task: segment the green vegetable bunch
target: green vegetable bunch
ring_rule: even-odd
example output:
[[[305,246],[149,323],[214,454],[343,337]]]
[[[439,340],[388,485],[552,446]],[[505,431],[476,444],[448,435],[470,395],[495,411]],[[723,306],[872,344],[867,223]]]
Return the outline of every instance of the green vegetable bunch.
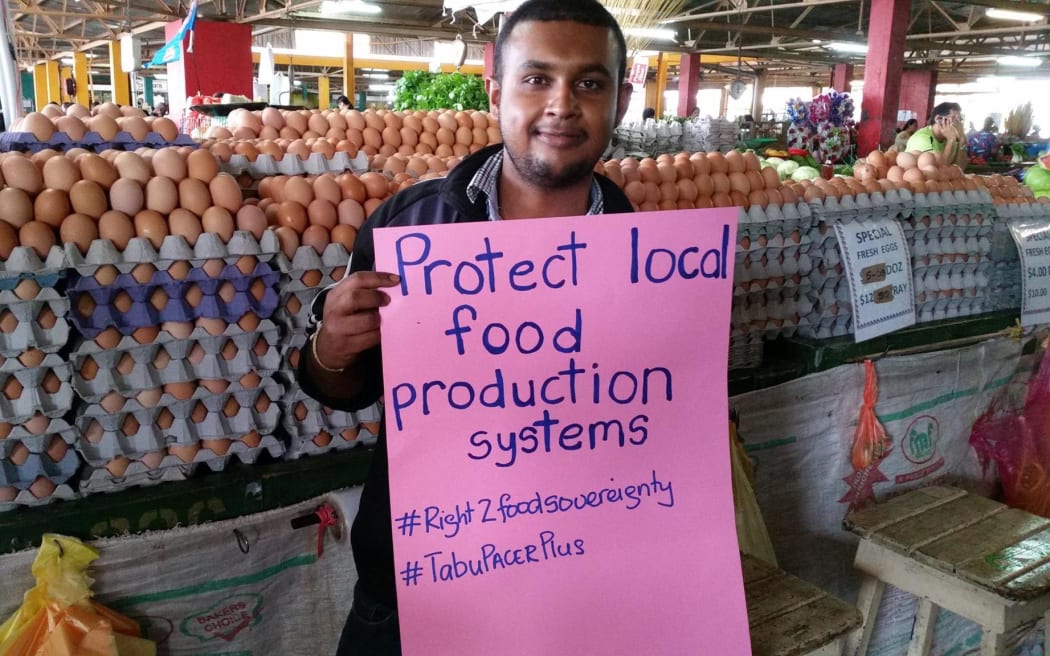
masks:
[[[472,110],[488,110],[489,104],[482,77],[457,73],[432,73],[425,71],[406,71],[395,85],[395,99],[393,105],[393,110],[434,110],[449,109],[457,111]]]

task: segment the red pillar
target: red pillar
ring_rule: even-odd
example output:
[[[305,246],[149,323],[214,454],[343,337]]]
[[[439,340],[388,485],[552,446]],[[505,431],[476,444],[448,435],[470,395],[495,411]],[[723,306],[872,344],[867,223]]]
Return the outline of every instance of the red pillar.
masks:
[[[700,85],[700,55],[696,53],[682,53],[679,68],[678,98],[677,115],[684,117],[690,116],[697,105],[696,98]]]
[[[192,35],[185,38],[180,60],[167,65],[169,114],[177,122],[181,120],[187,97],[199,94],[209,95],[219,92],[236,94],[253,98],[252,76],[253,68],[251,51],[252,29],[250,24],[224,23],[197,20]],[[173,21],[165,25],[165,39],[173,39],[181,26],[182,21]],[[186,51],[192,39],[193,52]]]
[[[866,57],[861,119],[858,129],[858,155],[864,155],[877,148],[890,146],[894,139],[904,53],[911,4],[911,0],[873,0],[871,5],[868,35],[868,52]]]
[[[494,61],[495,45],[492,41],[485,44],[483,51],[483,80],[494,76]]]
[[[830,80],[830,87],[840,92],[846,93],[850,93],[850,83],[853,79],[854,73],[854,68],[852,64],[838,63],[833,65]]]
[[[933,69],[917,69],[915,70],[905,70],[902,75],[900,95],[899,109],[913,111],[921,126],[925,124],[933,108],[937,81],[937,71]]]

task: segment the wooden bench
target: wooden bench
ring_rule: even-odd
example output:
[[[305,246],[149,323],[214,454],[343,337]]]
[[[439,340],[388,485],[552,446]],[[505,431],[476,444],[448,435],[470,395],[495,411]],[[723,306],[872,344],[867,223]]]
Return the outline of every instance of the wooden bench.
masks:
[[[1006,653],[1005,636],[1017,627],[1040,617],[1050,621],[1050,520],[1002,504],[954,487],[925,487],[853,513],[845,519],[845,527],[861,537],[853,565],[865,575],[857,602],[864,616],[863,627],[849,638],[850,654],[865,655],[883,592],[887,583],[920,598],[908,656],[928,655],[938,608],[944,608],[978,624],[982,629],[981,655],[998,656]]]
[[[753,656],[840,656],[844,639],[861,624],[861,614],[856,608],[830,596],[818,588],[751,556],[742,555],[742,566]]]

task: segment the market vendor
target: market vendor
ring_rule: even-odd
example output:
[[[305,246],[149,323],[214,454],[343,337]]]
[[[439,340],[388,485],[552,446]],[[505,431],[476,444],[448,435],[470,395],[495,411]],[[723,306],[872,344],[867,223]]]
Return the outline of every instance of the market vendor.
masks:
[[[951,102],[943,102],[934,107],[927,126],[916,131],[909,139],[906,146],[906,151],[918,151],[922,152],[933,151],[944,154],[945,164],[956,164],[964,168],[968,160],[967,139],[963,129],[960,104]]]
[[[911,117],[898,132],[895,139],[894,149],[899,152],[907,151],[907,144],[909,140],[918,129],[918,124],[917,119]]]

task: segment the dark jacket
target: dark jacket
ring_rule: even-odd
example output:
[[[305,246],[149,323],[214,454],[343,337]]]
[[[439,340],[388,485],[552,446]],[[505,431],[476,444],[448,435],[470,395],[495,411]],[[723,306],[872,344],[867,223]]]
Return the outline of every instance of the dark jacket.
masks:
[[[471,179],[487,158],[503,146],[496,145],[485,148],[466,158],[444,178],[418,183],[396,194],[379,207],[361,228],[356,239],[348,273],[375,268],[373,230],[378,227],[422,225],[485,221],[489,219],[486,201],[481,195],[476,203],[471,203],[465,192]],[[391,608],[396,608],[396,592],[387,456],[384,419],[382,423],[369,476],[362,493],[359,510],[351,531],[351,542],[361,587],[375,600]],[[380,348],[362,354],[365,371],[371,372],[359,394],[348,401],[331,398],[313,384],[304,373],[302,357],[296,374],[303,392],[331,408],[352,411],[369,406],[381,397],[383,388]],[[630,202],[619,188],[604,176],[595,175],[603,193],[605,213],[624,213],[633,211]],[[314,317],[320,318],[326,290],[320,293],[313,306]]]

